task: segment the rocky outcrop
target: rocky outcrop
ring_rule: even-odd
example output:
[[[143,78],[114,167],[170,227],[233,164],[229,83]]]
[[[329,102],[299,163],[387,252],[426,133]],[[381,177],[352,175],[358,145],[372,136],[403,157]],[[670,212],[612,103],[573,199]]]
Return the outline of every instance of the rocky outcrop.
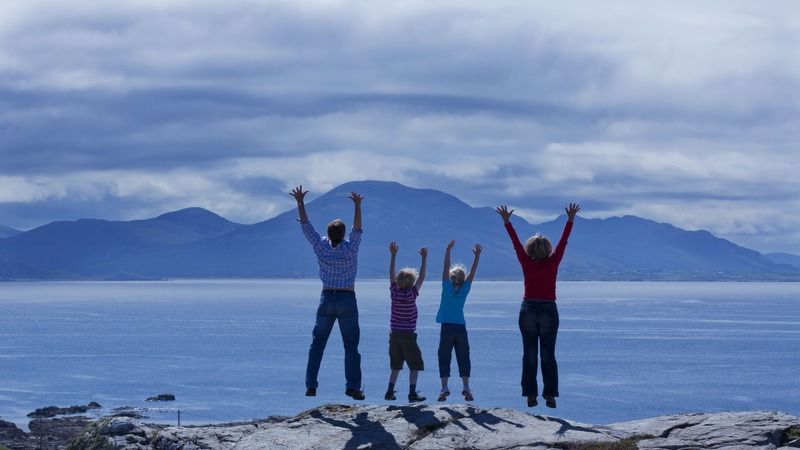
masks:
[[[74,450],[92,448],[184,450],[205,449],[236,449],[240,450],[281,449],[501,449],[653,449],[775,449],[786,445],[800,446],[800,418],[777,412],[756,412],[676,415],[609,425],[588,425],[557,418],[501,408],[484,409],[466,405],[372,406],[326,405],[303,412],[295,417],[218,425],[180,427],[146,424],[136,419],[124,417],[106,418],[92,424],[69,448]]]
[[[70,441],[83,433],[92,421],[86,417],[79,416],[75,417],[35,419],[29,422],[30,433],[24,432],[11,422],[0,421],[0,448],[5,447],[12,450],[34,450],[45,449],[60,450],[65,449]]]
[[[147,398],[146,401],[175,401],[176,397],[172,394],[158,394],[160,395],[152,396]]]
[[[27,417],[34,418],[49,418],[61,415],[70,415],[87,413],[89,410],[102,408],[102,406],[95,402],[91,402],[86,405],[75,405],[67,407],[47,406],[49,407],[40,408],[28,414]]]

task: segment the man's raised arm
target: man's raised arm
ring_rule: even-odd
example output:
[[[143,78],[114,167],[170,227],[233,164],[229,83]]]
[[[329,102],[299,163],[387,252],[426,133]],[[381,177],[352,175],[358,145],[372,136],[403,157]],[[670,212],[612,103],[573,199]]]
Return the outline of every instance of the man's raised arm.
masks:
[[[297,203],[298,209],[299,221],[302,223],[308,223],[308,217],[305,208],[304,202],[304,198],[308,191],[303,191],[301,184],[292,190],[290,194],[294,197]]]
[[[362,223],[361,202],[364,197],[359,194],[355,192],[351,192],[349,198],[353,201],[354,205],[354,219],[352,227],[353,230],[362,230]]]

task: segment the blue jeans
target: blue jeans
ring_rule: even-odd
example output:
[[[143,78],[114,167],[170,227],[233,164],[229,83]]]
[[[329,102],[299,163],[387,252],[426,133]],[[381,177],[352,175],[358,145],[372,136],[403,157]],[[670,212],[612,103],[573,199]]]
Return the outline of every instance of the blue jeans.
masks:
[[[358,311],[355,293],[351,291],[341,291],[323,290],[321,296],[316,315],[316,322],[313,332],[313,339],[309,350],[306,377],[306,388],[318,388],[318,375],[324,351],[334,324],[338,319],[340,332],[343,340],[345,355],[345,376],[347,389],[361,389],[361,357],[358,351],[358,346],[360,338],[360,330],[358,320]]]
[[[469,352],[469,345],[467,331],[464,324],[459,324],[441,323],[440,341],[438,351],[439,372],[441,377],[450,377],[450,369],[452,352],[455,348],[456,357],[459,370],[459,377],[470,377],[471,366]]]
[[[558,385],[558,369],[555,354],[556,339],[559,325],[558,309],[554,301],[523,301],[519,312],[519,325],[523,342],[522,379],[521,377],[522,395],[528,397],[538,395],[537,372],[538,354],[541,353],[542,378],[544,387],[542,395],[555,397],[559,396]]]

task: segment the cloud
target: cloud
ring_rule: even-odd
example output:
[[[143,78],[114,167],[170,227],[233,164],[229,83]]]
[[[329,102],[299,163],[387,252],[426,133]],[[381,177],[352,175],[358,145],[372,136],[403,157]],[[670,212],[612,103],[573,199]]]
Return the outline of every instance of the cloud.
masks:
[[[800,11],[793,2],[672,2],[668,4],[500,2],[220,1],[161,0],[101,2],[5,1],[0,16],[0,99],[0,223],[25,228],[47,220],[81,217],[139,218],[190,205],[205,206],[242,223],[262,220],[288,206],[284,189],[300,181],[320,192],[352,179],[377,178],[446,190],[477,206],[507,201],[532,218],[553,218],[568,200],[583,201],[588,215],[634,214],[712,231],[764,249],[784,249],[800,221],[786,206],[796,207],[800,105]]]

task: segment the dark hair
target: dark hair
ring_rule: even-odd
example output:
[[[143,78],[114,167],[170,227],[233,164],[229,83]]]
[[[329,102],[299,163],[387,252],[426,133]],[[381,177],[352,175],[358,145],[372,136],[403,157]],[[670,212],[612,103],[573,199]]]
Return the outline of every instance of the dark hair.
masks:
[[[344,240],[346,231],[346,227],[344,223],[339,219],[335,219],[328,224],[327,229],[327,233],[329,240],[333,246],[337,246],[339,244]]]

